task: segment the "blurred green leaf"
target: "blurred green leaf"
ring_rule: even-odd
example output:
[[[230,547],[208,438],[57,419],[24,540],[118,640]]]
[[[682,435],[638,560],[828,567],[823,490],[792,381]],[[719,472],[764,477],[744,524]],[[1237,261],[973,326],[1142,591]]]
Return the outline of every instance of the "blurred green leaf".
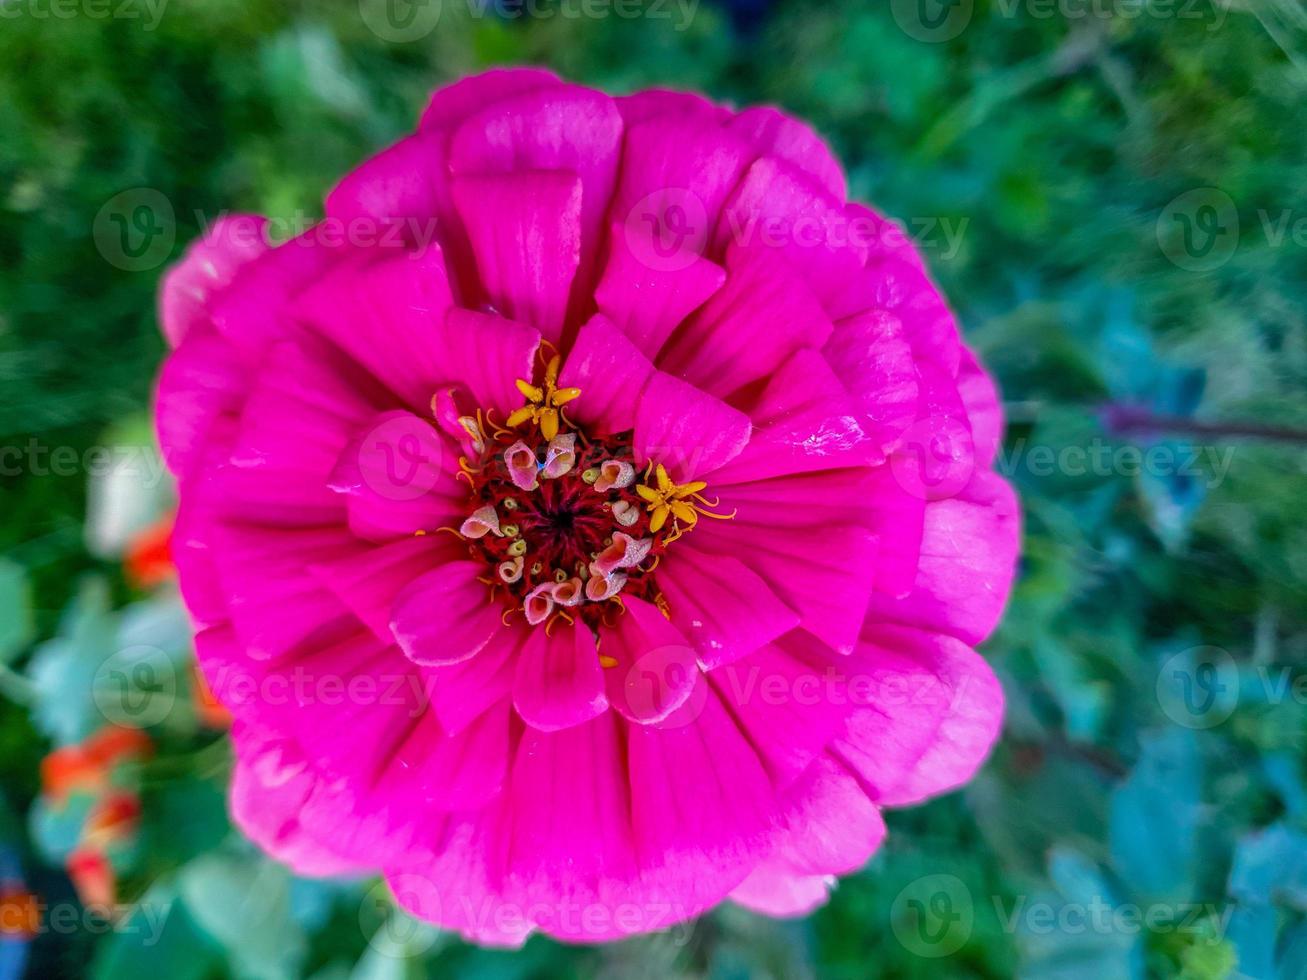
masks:
[[[1176,727],[1145,737],[1140,758],[1130,776],[1112,795],[1110,832],[1113,864],[1119,877],[1129,884],[1132,894],[1146,900],[1180,902],[1190,900],[1195,882],[1202,783],[1201,761],[1193,731]]]
[[[0,559],[0,667],[10,662],[29,645],[35,635],[35,625],[32,610],[32,596],[25,572],[22,567],[12,562]]]
[[[146,977],[173,980],[203,980],[213,976],[221,961],[214,948],[207,943],[171,884],[159,883],[146,893],[125,922],[111,932],[99,947],[89,974],[97,980],[141,980]]]
[[[92,579],[83,583],[64,615],[59,635],[36,648],[27,669],[34,691],[33,720],[46,736],[63,745],[76,744],[98,730],[106,721],[94,702],[93,693],[98,670],[111,653],[115,619],[110,611],[108,589],[103,581]]]
[[[1277,824],[1249,835],[1239,842],[1230,874],[1229,891],[1232,896],[1247,904],[1275,903],[1307,912],[1307,835],[1282,824]]]
[[[287,871],[269,859],[249,855],[215,852],[194,859],[181,870],[178,881],[179,892],[197,925],[226,951],[236,975],[261,980],[291,980],[300,976],[307,949],[307,941],[291,910],[291,877]]]

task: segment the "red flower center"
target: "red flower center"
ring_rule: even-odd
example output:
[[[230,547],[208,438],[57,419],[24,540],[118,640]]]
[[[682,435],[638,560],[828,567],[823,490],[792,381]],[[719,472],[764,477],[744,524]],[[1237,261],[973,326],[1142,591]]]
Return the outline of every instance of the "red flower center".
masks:
[[[521,378],[515,383],[527,402],[498,425],[488,412],[456,415],[445,410],[456,404],[452,391],[433,397],[433,414],[446,420],[469,451],[459,465],[472,490],[468,516],[454,532],[490,567],[485,581],[507,603],[505,618],[520,611],[531,625],[581,619],[594,630],[623,611],[622,594],[652,601],[667,613],[666,601],[651,577],[667,547],[704,517],[727,519],[734,515],[713,512],[717,502],[703,497],[704,482],[675,483],[663,465],[650,463],[643,474],[638,469],[631,431],[593,440],[568,417],[567,406],[582,395],[580,388],[558,387],[561,357],[554,352],[545,364],[539,385]]]
[[[468,518],[461,529],[473,552],[489,565],[488,584],[503,595],[510,610],[522,610],[533,624],[560,616],[573,621],[579,616],[594,628],[620,610],[620,594],[659,601],[652,571],[665,548],[665,534],[650,534],[650,514],[636,489],[639,482],[629,432],[601,440],[590,440],[577,430],[547,441],[537,428],[508,443],[515,434],[506,430],[491,442],[479,466],[468,468],[472,489]]]

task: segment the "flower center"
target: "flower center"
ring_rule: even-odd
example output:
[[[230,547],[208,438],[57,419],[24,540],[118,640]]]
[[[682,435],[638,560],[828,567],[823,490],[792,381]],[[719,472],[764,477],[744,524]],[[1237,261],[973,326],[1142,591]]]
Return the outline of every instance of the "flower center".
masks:
[[[703,482],[675,485],[662,465],[650,465],[642,476],[636,464],[631,431],[593,440],[569,420],[563,406],[580,396],[579,390],[556,388],[560,359],[555,355],[545,366],[543,384],[517,383],[528,404],[509,415],[504,428],[481,416],[458,416],[455,426],[477,457],[461,459],[462,474],[471,487],[468,515],[456,532],[489,567],[484,582],[506,602],[505,618],[520,611],[531,625],[583,621],[596,631],[622,613],[621,597],[634,596],[668,608],[652,576],[669,544],[694,525],[700,516],[729,517],[706,510],[714,504],[702,496]]]
[[[542,623],[559,615],[572,622],[578,617],[597,627],[608,614],[621,611],[616,598],[624,593],[657,602],[658,594],[651,572],[666,545],[650,536],[650,517],[636,491],[636,473],[629,433],[604,440],[579,442],[583,435],[574,431],[545,440],[542,432],[512,433],[505,429],[490,445],[479,467],[467,469],[472,485],[471,513],[458,530],[490,567],[489,584],[504,597],[510,609],[521,609],[530,624]]]

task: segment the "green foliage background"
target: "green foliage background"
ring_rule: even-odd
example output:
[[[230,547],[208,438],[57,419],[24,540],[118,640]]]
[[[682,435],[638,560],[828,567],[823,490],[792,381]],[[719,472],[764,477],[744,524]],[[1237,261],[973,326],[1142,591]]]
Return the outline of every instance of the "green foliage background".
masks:
[[[650,1],[636,18],[609,4],[539,0],[524,17],[486,3],[446,0],[436,28],[414,42],[388,43],[373,30],[385,4],[170,0],[155,24],[143,2],[75,3],[58,17],[48,0],[5,1],[0,52],[0,443],[89,449],[142,418],[161,351],[153,310],[159,267],[127,272],[106,261],[91,232],[97,213],[119,191],[153,187],[176,209],[172,258],[223,210],[310,218],[337,177],[412,126],[431,88],[492,63],[543,63],[575,80],[617,92],[653,86],[697,89],[739,104],[773,102],[808,120],[830,140],[849,169],[852,194],[905,222],[1002,387],[1011,422],[1001,465],[1021,490],[1026,526],[1022,575],[1002,630],[987,644],[1011,703],[1005,737],[984,772],[967,790],[891,817],[884,851],[807,921],[776,923],[727,907],[684,933],[586,950],[534,939],[521,954],[489,953],[418,932],[419,956],[378,954],[364,891],[290,881],[228,836],[221,801],[223,743],[184,727],[166,731],[144,777],[146,860],[123,885],[127,897],[175,901],[165,940],[148,946],[125,932],[39,936],[28,960],[33,976],[656,976],[1307,977],[1307,709],[1307,306],[1307,16],[1290,0],[1140,2],[1017,0],[845,0],[685,6]],[[64,609],[110,618],[133,596],[115,564],[85,547],[86,474],[48,475],[28,466],[0,476],[4,693],[0,709],[0,778],[12,821],[4,836],[44,895],[71,895],[59,869],[42,863],[22,825],[38,796],[37,764],[51,746],[49,727],[34,682],[32,645],[71,629]],[[1097,898],[1114,908],[1201,910],[1185,928],[1040,926],[1031,908],[1084,909]],[[969,916],[932,946],[909,903],[938,874],[955,878]],[[1135,445],[1201,464],[1076,472],[1064,450],[1113,452]],[[1214,657],[1223,698],[1220,715],[1191,713],[1174,684],[1208,685]],[[1217,253],[1180,253],[1185,219],[1220,235]],[[922,13],[948,15],[949,40],[922,40]],[[251,888],[273,896],[261,914],[234,911]],[[1128,430],[1116,425],[1125,409],[1162,420]]]

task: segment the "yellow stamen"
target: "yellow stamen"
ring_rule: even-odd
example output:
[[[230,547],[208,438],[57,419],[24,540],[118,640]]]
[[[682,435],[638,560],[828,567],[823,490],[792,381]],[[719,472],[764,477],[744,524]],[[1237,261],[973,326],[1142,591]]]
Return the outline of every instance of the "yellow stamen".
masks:
[[[672,500],[669,504],[672,514],[679,520],[683,521],[691,526],[697,523],[697,513],[694,506],[683,501],[676,500]]]
[[[655,605],[667,620],[671,620],[670,604],[665,594],[659,593],[655,599]]]
[[[661,463],[655,467],[651,464],[645,475],[646,482],[653,476],[653,486],[646,483],[635,488],[638,495],[646,502],[648,512],[652,515],[650,521],[650,532],[657,533],[666,525],[670,517],[674,525],[663,543],[670,544],[696,525],[700,517],[709,517],[717,519],[732,519],[736,513],[724,514],[714,513],[706,508],[718,506],[718,501],[710,501],[700,493],[707,487],[704,481],[692,481],[677,485]]]
[[[493,407],[485,410],[482,426],[489,425],[497,441],[506,438],[512,438],[514,434],[498,424],[494,419],[495,411]],[[478,420],[482,420],[482,413],[478,409]]]
[[[515,380],[515,386],[528,402],[508,416],[505,424],[511,429],[532,421],[539,426],[543,438],[550,441],[558,434],[561,424],[570,424],[560,409],[580,396],[581,390],[575,387],[557,388],[557,381],[561,366],[561,356],[555,353],[546,364],[543,385],[537,386],[524,379]]]
[[[536,408],[532,405],[528,405],[516,410],[508,416],[506,424],[511,428],[514,428],[529,420],[534,419],[536,414]]]
[[[558,610],[555,614],[546,624],[545,631],[547,636],[551,636],[552,629],[560,618],[566,621],[569,625],[573,625],[575,621],[563,610]]]
[[[558,433],[559,423],[558,410],[551,408],[542,408],[537,413],[537,420],[539,424],[542,437],[547,440],[553,440]]]

